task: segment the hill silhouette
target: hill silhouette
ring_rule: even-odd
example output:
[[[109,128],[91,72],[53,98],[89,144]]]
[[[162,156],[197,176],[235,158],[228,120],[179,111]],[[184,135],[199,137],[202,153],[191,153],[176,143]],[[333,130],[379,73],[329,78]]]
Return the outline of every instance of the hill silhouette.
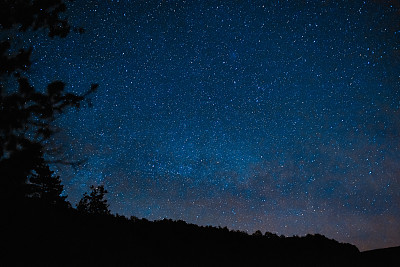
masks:
[[[123,216],[106,214],[100,215],[83,213],[69,207],[49,205],[37,199],[26,199],[12,208],[7,208],[2,233],[3,252],[6,257],[1,260],[3,264],[10,261],[12,266],[276,266],[361,266],[370,261],[375,263],[379,257],[383,255],[381,251],[360,253],[354,245],[341,243],[318,234],[301,237],[285,237],[269,233],[263,234],[258,231],[252,235],[239,231],[231,231],[226,228],[207,226],[199,226],[182,221],[164,220],[152,222],[134,217],[129,219]]]
[[[400,250],[400,246],[396,246],[398,247],[392,247],[388,248],[365,251],[361,253],[362,257],[362,261],[364,265],[371,266],[399,266],[400,264],[399,260]]]

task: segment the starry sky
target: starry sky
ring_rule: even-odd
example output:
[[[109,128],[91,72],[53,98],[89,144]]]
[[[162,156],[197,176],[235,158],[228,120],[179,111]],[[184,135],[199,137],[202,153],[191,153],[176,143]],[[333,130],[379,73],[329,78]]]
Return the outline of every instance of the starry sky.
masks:
[[[67,15],[71,23],[86,28],[83,35],[72,33],[65,39],[50,39],[40,32],[22,40],[25,44],[34,46],[33,63],[28,75],[38,89],[57,79],[65,81],[70,92],[83,93],[93,83],[100,83],[99,91],[92,97],[93,107],[69,112],[55,122],[60,130],[52,142],[63,147],[63,156],[70,161],[86,159],[80,167],[55,166],[71,202],[75,204],[90,185],[104,184],[112,212],[152,220],[167,218],[203,225],[223,226],[252,233],[258,229],[288,236],[320,233],[340,241],[354,244],[363,250],[400,245],[400,28],[400,1],[277,1],[207,1],[203,0],[137,1],[86,0],[69,3]]]

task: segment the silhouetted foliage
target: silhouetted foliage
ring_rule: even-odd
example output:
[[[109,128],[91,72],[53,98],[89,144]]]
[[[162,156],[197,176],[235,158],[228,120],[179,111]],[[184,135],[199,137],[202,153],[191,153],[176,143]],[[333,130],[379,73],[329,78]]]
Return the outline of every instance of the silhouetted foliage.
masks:
[[[253,236],[258,237],[262,237],[263,236],[261,231],[259,230],[255,231],[253,234]]]
[[[66,37],[70,31],[71,27],[66,18],[61,18],[61,14],[66,11],[66,6],[63,0],[33,0],[2,0],[0,3],[0,28],[4,31],[11,31],[16,28],[21,32],[24,32],[29,30],[36,31],[42,29],[47,29],[49,38],[57,36],[62,37]],[[21,49],[17,52],[12,52],[8,50],[11,48],[11,43],[8,38],[6,38],[0,42],[0,75],[8,74],[8,75],[17,73],[15,72],[26,70],[31,64],[30,57],[32,52],[32,48]]]
[[[19,31],[23,32],[31,29],[35,31],[41,29],[49,29],[48,37],[52,37],[57,36],[66,37],[70,31],[71,26],[69,24],[66,18],[61,18],[61,13],[66,12],[66,6],[63,0],[2,0],[0,3],[0,24],[3,29],[10,29],[17,26]]]
[[[62,206],[66,207],[69,204],[66,200],[67,196],[62,195],[63,190],[63,186],[61,183],[60,176],[55,176],[53,171],[50,170],[49,166],[45,162],[43,158],[40,163],[34,167],[33,171],[29,179],[29,184],[28,182],[29,190],[28,197],[39,199],[43,201],[43,203],[53,205]]]
[[[70,107],[79,108],[83,100],[97,89],[98,85],[93,84],[87,92],[81,95],[77,95],[65,92],[65,84],[61,81],[54,81],[47,86],[47,90],[43,93],[36,90],[22,74],[31,64],[30,59],[32,48],[21,49],[17,52],[9,51],[12,46],[9,38],[5,35],[4,40],[0,42],[0,76],[1,80],[0,87],[0,194],[2,199],[19,199],[27,194],[27,177],[32,174],[35,167],[39,166],[46,153],[45,141],[55,132],[52,126],[53,121]],[[66,19],[60,18],[61,13],[65,11],[66,7],[64,1],[58,0],[35,1],[25,0],[0,1],[0,28],[3,32],[12,30],[16,28],[20,31],[48,29],[50,37],[64,37],[69,33],[71,28]],[[4,81],[16,78],[18,88],[9,88],[10,84]]]
[[[264,236],[269,239],[275,239],[273,240],[279,239],[279,236],[277,234],[269,232],[265,232]]]
[[[69,107],[79,107],[82,100],[90,93],[96,91],[97,85],[93,85],[91,89],[86,94],[79,96],[69,93],[64,92],[64,83],[57,81],[48,85],[46,93],[39,93],[29,84],[27,78],[18,78],[19,88],[18,92],[7,95],[0,91],[0,104],[1,108],[0,119],[0,175],[1,179],[2,195],[20,192],[33,168],[38,165],[45,152],[44,142],[54,133],[52,123],[58,115],[65,111]]]
[[[25,49],[21,49],[17,52],[11,53],[10,49],[11,45],[10,41],[0,41],[0,76],[6,75],[15,74],[19,71],[24,71],[28,69],[31,64],[30,57],[32,52],[32,48]]]
[[[303,237],[278,237],[272,233],[272,238],[267,235],[250,235],[241,231],[231,231],[225,227],[199,226],[181,221],[175,221],[168,219],[153,222],[145,219],[139,219],[135,217],[128,219],[120,215],[92,214],[71,209],[62,211],[54,206],[47,206],[43,207],[34,203],[28,202],[8,220],[7,234],[2,235],[2,242],[7,245],[3,254],[7,256],[14,250],[24,251],[24,257],[11,257],[15,266],[230,266],[371,266],[354,245],[344,244],[317,234]],[[379,264],[379,258],[375,258],[374,254],[369,254],[369,261]],[[46,256],[38,256],[43,254],[46,250]]]
[[[107,203],[107,199],[105,199],[105,195],[107,192],[104,188],[104,186],[102,185],[96,187],[92,185],[90,188],[91,190],[90,195],[85,192],[82,198],[79,202],[77,206],[77,209],[79,212],[91,214],[106,215],[110,214],[109,206]]]

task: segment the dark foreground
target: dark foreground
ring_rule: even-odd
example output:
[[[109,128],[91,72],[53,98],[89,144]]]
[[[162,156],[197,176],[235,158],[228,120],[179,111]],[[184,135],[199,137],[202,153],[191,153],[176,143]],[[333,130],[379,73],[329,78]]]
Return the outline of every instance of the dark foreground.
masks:
[[[395,262],[395,255],[400,255],[400,247],[360,253],[354,245],[340,243],[320,235],[308,235],[304,237],[280,237],[270,233],[250,235],[237,231],[230,231],[226,228],[202,227],[180,221],[165,220],[153,222],[134,218],[128,219],[121,216],[99,216],[80,214],[75,209],[48,207],[28,202],[3,210],[6,215],[2,222],[1,233],[1,266],[399,266],[399,261]]]

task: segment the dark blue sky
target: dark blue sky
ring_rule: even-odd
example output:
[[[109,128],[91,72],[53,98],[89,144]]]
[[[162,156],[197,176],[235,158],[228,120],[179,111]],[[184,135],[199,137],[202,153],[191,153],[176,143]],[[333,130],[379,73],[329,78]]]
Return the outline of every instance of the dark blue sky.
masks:
[[[93,107],[70,112],[57,121],[62,130],[54,141],[64,146],[66,158],[72,160],[87,159],[87,163],[77,169],[59,166],[60,174],[71,202],[75,203],[92,184],[105,184],[112,211],[121,214],[153,219],[172,218],[202,225],[217,225],[253,232],[258,229],[286,235],[320,233],[340,241],[353,243],[363,250],[389,246],[400,245],[400,145],[400,72],[400,4],[396,1],[103,1],[76,1],[69,6],[70,23],[86,28],[84,35],[71,34],[65,39],[30,38],[35,47],[30,77],[38,88],[55,79],[65,80],[70,91],[83,92],[92,83],[100,83],[100,89],[93,98]]]

